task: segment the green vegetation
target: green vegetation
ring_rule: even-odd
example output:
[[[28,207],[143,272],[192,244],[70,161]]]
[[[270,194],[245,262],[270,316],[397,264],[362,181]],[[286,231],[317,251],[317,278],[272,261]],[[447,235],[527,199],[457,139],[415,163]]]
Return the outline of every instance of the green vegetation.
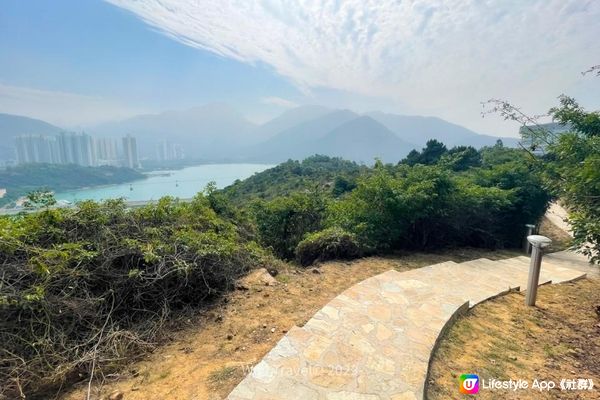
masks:
[[[232,287],[238,277],[269,260],[267,253],[252,241],[244,238],[234,221],[218,216],[204,195],[200,194],[190,203],[182,204],[170,198],[164,198],[156,205],[135,209],[126,209],[123,201],[81,202],[77,209],[52,209],[10,218],[0,218],[0,262],[2,266],[0,281],[0,318],[2,325],[0,332],[0,395],[19,399],[19,393],[38,394],[51,387],[62,384],[81,374],[94,373],[92,365],[102,373],[147,350],[160,338],[161,327],[178,312],[189,307],[198,307]]]
[[[163,326],[188,309],[197,309],[233,287],[235,280],[254,267],[278,265],[279,259],[295,260],[303,266],[330,259],[345,259],[400,250],[464,246],[499,248],[521,245],[525,223],[536,223],[544,213],[550,197],[535,161],[526,151],[504,148],[501,143],[478,151],[467,147],[449,150],[438,141],[416,155],[430,154],[414,162],[385,165],[379,161],[371,168],[336,158],[315,156],[301,162],[290,161],[219,191],[213,184],[186,205],[165,197],[158,204],[130,210],[121,201],[85,202],[72,209],[51,209],[52,198],[42,191],[30,195],[30,206],[39,209],[38,213],[0,218],[0,262],[4,268],[0,280],[0,319],[4,321],[0,334],[0,393],[15,398],[21,391],[29,396],[42,395],[49,387],[65,384],[77,377],[112,371],[124,362],[151,349],[160,340]]]
[[[268,200],[254,200],[250,217],[256,225],[259,241],[281,258],[291,259],[296,255],[305,265],[309,260],[326,259],[331,256],[315,254],[318,249],[328,250],[326,245],[317,245],[313,242],[327,238],[333,232],[346,232],[357,242],[359,250],[351,254],[371,253],[404,249],[424,249],[448,246],[470,246],[496,248],[520,246],[526,223],[536,223],[545,212],[550,197],[535,169],[535,164],[525,151],[505,148],[501,143],[474,153],[470,148],[459,148],[448,151],[443,144],[434,146],[442,149],[435,158],[426,157],[427,166],[420,163],[407,165],[406,160],[396,166],[377,163],[374,168],[363,169],[360,175],[351,181],[351,188],[339,194],[333,189],[316,184],[293,194]],[[276,178],[269,190],[273,192],[286,191],[278,187]],[[251,192],[245,192],[246,199],[259,197]],[[323,236],[310,236],[324,229]],[[310,238],[300,249],[299,243]]]
[[[0,170],[0,188],[7,188],[7,195],[0,199],[0,206],[11,203],[30,192],[42,188],[53,191],[59,191],[70,190],[84,187],[128,182],[144,178],[144,175],[132,169],[106,166],[100,167],[86,167],[75,165],[37,164],[28,164]]]
[[[226,188],[224,192],[231,200],[238,204],[254,199],[264,199],[269,200],[279,196],[285,196],[295,192],[318,190],[331,193],[338,196],[354,187],[353,183],[360,174],[368,170],[366,166],[361,166],[351,161],[319,155],[315,155],[302,161],[289,160],[275,167],[253,176],[243,181],[237,181],[232,185]]]
[[[536,169],[543,180],[544,186],[556,197],[564,202],[569,212],[569,218],[574,234],[574,247],[589,257],[591,262],[600,263],[600,111],[589,112],[584,109],[572,98],[563,95],[559,97],[560,105],[549,110],[549,114],[555,123],[567,131],[556,134],[552,124],[537,125],[536,119],[528,116],[519,109],[507,102],[496,100],[489,101],[493,104],[492,112],[498,112],[506,119],[514,120],[523,124],[521,131],[524,141],[529,144],[530,158],[534,160]]]
[[[361,253],[360,247],[354,235],[339,228],[329,228],[324,230],[306,235],[305,239],[298,243],[295,251],[297,260],[301,265],[305,266],[313,264],[316,260],[323,261],[337,259],[353,259],[359,257]]]
[[[562,105],[549,111],[554,119],[562,124],[570,124],[572,128],[571,132],[561,135],[549,145],[547,157],[543,157],[547,179],[556,194],[564,199],[570,210],[570,218],[574,233],[575,245],[583,249],[583,253],[589,256],[593,262],[600,263],[600,112],[587,112],[578,105],[573,99],[563,96],[560,100]]]
[[[325,213],[325,200],[323,196],[315,192],[309,193],[295,193],[286,197],[279,197],[267,202],[258,200],[253,206],[253,215],[262,244],[271,249],[279,257],[289,259],[294,257],[296,247],[307,233],[319,230],[323,225],[323,220]]]

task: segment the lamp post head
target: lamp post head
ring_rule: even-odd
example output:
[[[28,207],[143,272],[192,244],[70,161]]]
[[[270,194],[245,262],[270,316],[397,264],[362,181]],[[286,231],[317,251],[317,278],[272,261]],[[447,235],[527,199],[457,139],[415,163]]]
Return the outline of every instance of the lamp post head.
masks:
[[[552,240],[544,236],[538,235],[531,235],[527,237],[527,239],[532,246],[543,249],[544,248],[548,247],[552,242]]]

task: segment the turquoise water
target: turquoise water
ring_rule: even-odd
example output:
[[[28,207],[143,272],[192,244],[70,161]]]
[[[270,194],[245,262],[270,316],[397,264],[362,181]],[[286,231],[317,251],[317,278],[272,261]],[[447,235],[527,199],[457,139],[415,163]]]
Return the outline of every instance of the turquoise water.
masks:
[[[147,179],[136,181],[129,183],[103,186],[56,193],[57,200],[66,200],[72,202],[80,200],[102,200],[122,197],[130,201],[136,201],[155,200],[167,195],[182,198],[190,198],[203,189],[209,182],[214,181],[219,189],[231,184],[237,179],[244,179],[264,170],[273,167],[273,165],[255,164],[215,164],[213,165],[203,165],[184,168],[180,170],[150,172]]]

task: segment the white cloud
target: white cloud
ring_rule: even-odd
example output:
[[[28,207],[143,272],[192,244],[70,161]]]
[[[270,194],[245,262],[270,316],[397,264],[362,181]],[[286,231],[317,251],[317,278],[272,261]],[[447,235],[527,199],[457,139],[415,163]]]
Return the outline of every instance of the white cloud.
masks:
[[[54,91],[50,91],[0,84],[0,112],[37,118],[64,128],[86,126],[92,125],[106,121],[125,118],[139,113],[143,110],[134,109],[112,101],[98,97],[88,96],[73,93]]]
[[[302,88],[331,88],[358,95],[386,98],[392,103],[409,105],[405,112],[436,114],[470,126],[495,131],[489,120],[481,121],[479,102],[492,97],[505,97],[536,112],[545,111],[557,95],[576,85],[583,77],[578,73],[599,62],[600,46],[600,1],[594,0],[355,0],[333,1],[301,0],[135,0],[105,0],[137,15],[149,24],[182,43],[246,63],[264,63]]]
[[[265,104],[273,105],[284,108],[293,108],[299,106],[299,104],[293,101],[289,100],[279,97],[274,96],[271,96],[267,97],[263,97],[261,100],[262,103]]]

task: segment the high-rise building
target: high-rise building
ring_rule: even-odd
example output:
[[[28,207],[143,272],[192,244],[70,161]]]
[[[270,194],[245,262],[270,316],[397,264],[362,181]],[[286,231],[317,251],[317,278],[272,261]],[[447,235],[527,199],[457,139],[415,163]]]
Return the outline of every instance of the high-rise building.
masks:
[[[58,137],[58,146],[60,157],[60,163],[65,164],[75,164],[85,166],[96,166],[96,152],[93,139],[88,135],[84,133],[74,133],[62,132]]]
[[[89,135],[82,133],[71,133],[63,132],[59,135],[49,137],[41,135],[25,135],[16,137],[17,159],[17,164],[30,163],[78,164],[84,166],[96,166],[96,152],[93,140]]]
[[[95,140],[96,156],[97,161],[97,165],[111,165],[115,166],[118,165],[118,157],[117,144],[116,140],[109,138],[100,138]]]
[[[179,144],[173,143],[166,141],[162,141],[157,144],[156,149],[156,158],[160,161],[179,160],[184,158],[183,149]]]
[[[128,135],[122,139],[123,147],[123,156],[124,166],[131,168],[139,168],[139,161],[137,149],[137,145],[135,137]]]
[[[55,137],[48,137],[41,135],[23,135],[15,138],[17,153],[17,164],[32,163],[60,163],[60,156],[58,148],[58,143]]]
[[[75,164],[83,166],[111,165],[116,166],[120,164],[132,168],[139,168],[139,160],[136,139],[129,135],[122,139],[122,157],[120,161],[116,140],[107,138],[95,139],[84,133],[77,133],[61,132],[58,136],[28,135],[19,136],[15,138],[17,154],[17,164],[34,163]],[[181,154],[181,148],[172,147],[169,154]]]

